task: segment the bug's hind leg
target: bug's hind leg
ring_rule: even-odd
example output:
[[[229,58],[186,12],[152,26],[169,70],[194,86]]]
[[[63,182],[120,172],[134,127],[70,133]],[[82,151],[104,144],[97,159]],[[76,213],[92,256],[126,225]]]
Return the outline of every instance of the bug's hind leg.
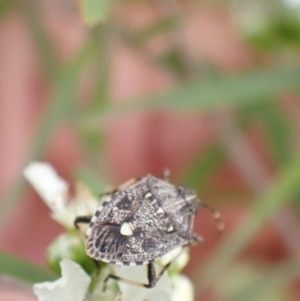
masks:
[[[192,245],[203,242],[203,238],[202,237],[197,235],[196,233],[195,235],[194,233],[192,242],[185,245],[181,247],[181,251],[169,262],[164,266],[163,267],[159,273],[159,274],[156,278],[156,282],[157,282],[166,270],[182,255],[184,251]]]
[[[188,244],[184,246],[183,246],[181,251],[169,262],[162,268],[157,277],[155,267],[153,262],[150,262],[147,266],[147,270],[148,282],[147,284],[132,280],[126,279],[123,278],[115,275],[110,275],[105,279],[104,284],[103,290],[105,291],[106,289],[107,281],[110,279],[114,279],[118,281],[121,281],[126,283],[143,287],[147,288],[151,288],[155,286],[157,282],[162,276],[164,273],[174,262],[183,252],[183,251],[191,245],[191,243]],[[204,240],[199,236],[195,234],[193,242],[201,243]]]
[[[86,223],[86,224],[91,222],[92,216],[80,216],[76,217],[74,221],[74,227],[75,225],[76,229],[80,229],[79,228],[78,224],[81,223]]]
[[[150,262],[149,264],[148,262],[147,269],[148,282],[147,284],[133,280],[123,278],[116,275],[111,274],[107,276],[107,277],[104,281],[103,291],[107,290],[106,289],[107,283],[109,279],[113,279],[117,281],[121,281],[126,283],[129,284],[143,287],[147,288],[151,288],[155,286],[156,283],[159,278],[156,277],[155,267],[153,263],[154,262]]]

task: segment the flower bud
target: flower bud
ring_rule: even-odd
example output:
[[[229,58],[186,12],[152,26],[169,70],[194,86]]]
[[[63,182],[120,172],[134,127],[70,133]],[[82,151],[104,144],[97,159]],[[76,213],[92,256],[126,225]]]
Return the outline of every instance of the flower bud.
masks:
[[[59,274],[60,274],[61,270],[59,264],[62,260],[67,258],[80,264],[85,271],[90,275],[96,268],[96,264],[91,258],[86,255],[85,248],[83,241],[78,232],[74,231],[70,231],[62,234],[57,237],[50,245],[47,250],[46,257],[47,263],[50,269]]]

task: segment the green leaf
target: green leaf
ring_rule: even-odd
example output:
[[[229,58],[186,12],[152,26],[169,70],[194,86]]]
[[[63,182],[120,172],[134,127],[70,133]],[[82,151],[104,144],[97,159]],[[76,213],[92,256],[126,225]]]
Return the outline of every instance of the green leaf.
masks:
[[[92,26],[97,24],[101,22],[105,22],[107,20],[109,5],[111,1],[112,0],[81,0],[80,4],[81,14],[84,21],[88,26]]]
[[[104,191],[105,183],[104,179],[97,173],[93,170],[91,170],[83,166],[79,166],[78,168],[77,166],[75,173],[77,181],[82,182],[89,188],[95,197],[98,197]]]
[[[2,0],[0,3],[0,17],[4,16],[7,11],[11,8],[11,0]]]
[[[293,87],[298,87],[300,83],[300,68],[295,69],[259,71],[238,75],[225,75],[221,77],[213,79],[208,78],[188,83],[173,89],[169,91],[146,97],[141,100],[142,104],[147,104],[151,107],[163,107],[188,110],[192,110],[197,109],[203,111],[208,111],[222,107],[235,106],[239,106],[251,103],[259,96],[274,94]]]
[[[38,53],[40,57],[40,60],[49,78],[53,80],[54,77],[57,76],[57,72],[59,68],[59,64],[60,64],[57,53],[49,34],[45,27],[43,17],[38,7],[32,3],[31,3],[24,8],[24,10],[26,19],[32,36],[37,47]]]
[[[53,280],[57,277],[53,273],[35,264],[25,260],[13,255],[0,251],[0,274],[11,276],[27,282],[33,283]]]
[[[144,43],[148,41],[152,38],[160,34],[163,34],[171,31],[176,29],[178,26],[180,22],[180,17],[172,14],[172,15],[164,17],[155,22],[149,26],[138,31],[132,34],[129,38],[132,43],[139,45]]]
[[[270,137],[270,141],[275,158],[279,162],[287,162],[291,155],[292,145],[292,126],[290,123],[289,117],[280,111],[280,109],[273,106],[267,106],[263,113],[265,117],[265,121],[267,125]]]
[[[184,83],[166,91],[147,96],[127,102],[115,105],[111,104],[104,109],[87,114],[85,114],[82,121],[84,125],[93,127],[96,124],[103,122],[104,117],[109,117],[109,115],[122,114],[137,110],[153,108],[169,109],[191,111],[199,110],[208,112],[217,109],[229,107],[240,107],[252,105],[260,101],[267,101],[271,98],[263,98],[260,96],[271,95],[276,95],[280,92],[299,87],[300,81],[300,68],[290,68],[288,69],[282,69],[258,71],[237,75],[224,75],[217,78],[202,78],[192,82]]]
[[[255,106],[252,106],[252,108],[246,107],[241,110],[238,114],[238,118],[240,119],[240,123],[247,126],[258,123],[266,126],[270,140],[272,148],[271,150],[274,154],[275,160],[280,163],[285,162],[290,158],[292,151],[292,138],[293,130],[291,122],[289,118],[278,104],[274,102],[262,102]]]
[[[90,45],[87,44],[72,61],[61,69],[56,75],[48,105],[42,118],[32,143],[27,160],[27,161],[38,160],[41,154],[45,149],[50,141],[52,136],[62,121],[66,122],[67,118],[71,119],[75,117],[76,107],[75,95],[78,82],[82,71],[88,59],[89,59]],[[0,214],[0,224],[4,222],[13,208],[19,200],[19,195],[24,186],[24,180],[20,171],[20,177],[9,187],[2,200]]]
[[[99,109],[107,105],[108,98],[107,96],[110,85],[111,57],[111,51],[110,34],[109,25],[105,26],[104,25],[96,27],[91,30],[91,39],[93,39],[95,51],[93,53],[92,63],[94,73],[93,74],[94,83],[93,92],[89,105],[85,107],[85,111]]]
[[[300,179],[300,156],[293,159],[283,172],[279,176],[277,180],[273,184],[253,205],[249,213],[237,227],[229,233],[225,240],[220,245],[211,255],[204,265],[195,274],[193,278],[198,292],[203,290],[217,281],[220,276],[224,275],[224,271],[250,242],[265,223],[268,220],[283,206],[289,203],[291,197],[299,187]]]

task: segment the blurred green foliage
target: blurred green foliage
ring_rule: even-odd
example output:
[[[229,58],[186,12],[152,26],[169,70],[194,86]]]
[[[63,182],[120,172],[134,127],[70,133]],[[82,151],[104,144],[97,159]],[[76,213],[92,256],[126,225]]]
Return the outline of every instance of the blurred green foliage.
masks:
[[[109,6],[112,1],[110,0],[104,0],[100,1],[96,0],[80,0],[80,4],[81,14],[84,21],[88,26],[93,26],[98,24],[98,23],[106,21],[108,17]]]
[[[26,282],[34,283],[38,282],[51,280],[55,280],[56,276],[55,274],[42,268],[37,265],[25,260],[19,258],[15,256],[2,251],[0,251],[0,270],[1,274],[11,276]]]
[[[86,256],[85,250],[85,246],[80,236],[79,231],[68,231],[70,232],[63,233],[56,238],[49,246],[47,250],[46,258],[48,267],[59,276],[61,274],[60,261],[66,258],[70,259],[75,262],[79,263],[84,270],[90,275],[96,268],[94,261],[90,257]]]
[[[139,110],[163,109],[188,112],[196,112],[209,114],[228,109],[234,111],[235,126],[245,134],[253,125],[259,125],[266,131],[271,155],[276,169],[277,178],[268,189],[252,206],[248,217],[233,231],[226,237],[204,265],[195,270],[194,278],[198,291],[204,290],[208,287],[215,287],[220,300],[274,300],[272,289],[276,286],[284,288],[276,296],[277,300],[296,300],[287,296],[284,290],[300,272],[295,266],[299,263],[299,258],[291,259],[275,267],[256,267],[243,263],[236,268],[235,261],[240,253],[251,241],[262,225],[273,218],[283,206],[299,201],[300,162],[295,147],[297,129],[295,124],[283,109],[280,97],[284,92],[291,91],[299,96],[300,78],[299,54],[300,48],[300,9],[292,9],[277,1],[255,1],[262,22],[241,22],[239,28],[243,39],[264,57],[268,56],[268,61],[263,68],[259,62],[254,70],[232,74],[225,73],[206,62],[202,72],[195,74],[189,72],[190,66],[179,49],[174,47],[155,58],[149,57],[154,63],[166,66],[180,81],[174,88],[162,92],[144,96],[121,105],[113,105],[108,97],[108,89],[110,73],[110,35],[114,32],[117,21],[110,16],[111,5],[118,5],[117,1],[80,0],[80,8],[83,21],[90,27],[88,36],[82,48],[70,61],[62,64],[59,60],[34,1],[30,1],[25,10],[22,1],[1,1],[0,6],[0,18],[13,11],[20,11],[26,18],[46,73],[50,81],[50,99],[34,138],[28,159],[39,158],[46,148],[54,131],[63,123],[70,122],[77,126],[79,138],[87,154],[86,161],[75,168],[78,178],[90,186],[93,193],[99,193],[99,182],[102,188],[108,179],[108,170],[99,153],[103,140],[102,126],[106,120],[118,114],[124,114]],[[201,190],[207,181],[225,159],[227,149],[223,142],[217,140],[198,156],[185,173],[184,182]],[[145,43],[160,34],[174,34],[181,26],[179,12],[165,16],[144,30],[116,32],[130,45],[142,51]],[[53,278],[52,274],[28,263],[4,253],[0,253],[0,272],[25,280],[35,282]],[[80,106],[77,97],[78,83],[88,67],[95,79],[93,92],[86,107]],[[18,203],[17,194],[24,182],[20,179],[10,190],[1,205],[0,220],[4,220]],[[243,15],[241,3],[235,13]],[[227,270],[230,276],[221,278]],[[26,273],[30,269],[34,269],[36,273]],[[231,6],[233,1],[229,1],[225,4]],[[235,284],[234,279],[239,279],[239,283]]]

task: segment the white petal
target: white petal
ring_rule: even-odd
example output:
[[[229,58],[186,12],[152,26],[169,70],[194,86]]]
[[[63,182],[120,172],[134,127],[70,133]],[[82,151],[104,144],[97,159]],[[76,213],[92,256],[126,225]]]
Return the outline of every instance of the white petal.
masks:
[[[68,191],[68,184],[62,179],[58,175],[51,165],[47,163],[41,162],[32,162],[25,168],[23,172],[24,176],[31,184],[38,193],[45,203],[53,210],[58,210],[63,207],[65,202]]]
[[[300,7],[300,1],[298,0],[282,0],[281,2],[285,5],[289,7],[298,8]]]
[[[88,287],[91,281],[91,279],[83,270],[80,265],[68,259],[64,259],[60,264],[62,271],[62,277],[54,282],[47,282],[36,284],[33,287],[34,292],[38,298],[39,301],[80,301],[84,300]]]
[[[75,186],[75,194],[73,199],[68,202],[65,202],[64,207],[59,209],[52,212],[52,216],[56,221],[64,226],[69,229],[74,228],[74,221],[77,216],[93,216],[99,206],[97,199],[96,199],[85,185],[79,182]],[[85,228],[82,224],[80,228]]]
[[[164,273],[162,277],[158,281],[154,287],[150,289],[137,286],[138,285],[132,285],[119,281],[118,284],[122,293],[122,301],[139,301],[143,300],[152,301],[169,301],[172,293],[171,281],[167,273]],[[127,266],[119,266],[115,267],[116,273],[117,275],[126,279],[129,279],[144,283],[148,283],[147,276],[147,265],[143,266],[137,266],[133,267]],[[158,274],[160,269],[156,267],[157,271],[156,274]]]
[[[187,277],[180,274],[172,276],[172,281],[174,289],[170,301],[183,301],[181,300],[188,301],[193,301],[194,299],[194,290],[193,286],[191,282]]]
[[[189,254],[188,249],[184,249],[181,247],[177,247],[161,257],[159,260],[159,263],[163,266],[170,262],[170,261],[174,260],[170,268],[174,270],[179,271],[181,270],[185,267],[189,260]],[[176,266],[176,270],[175,268]]]
[[[76,216],[93,215],[99,205],[97,201],[88,189],[83,184],[79,183],[75,186],[75,194],[72,200],[68,194],[69,186],[62,178],[60,178],[54,169],[50,164],[42,162],[32,162],[24,170],[24,177],[28,180],[51,210],[51,217],[67,228],[74,228],[74,221]]]

